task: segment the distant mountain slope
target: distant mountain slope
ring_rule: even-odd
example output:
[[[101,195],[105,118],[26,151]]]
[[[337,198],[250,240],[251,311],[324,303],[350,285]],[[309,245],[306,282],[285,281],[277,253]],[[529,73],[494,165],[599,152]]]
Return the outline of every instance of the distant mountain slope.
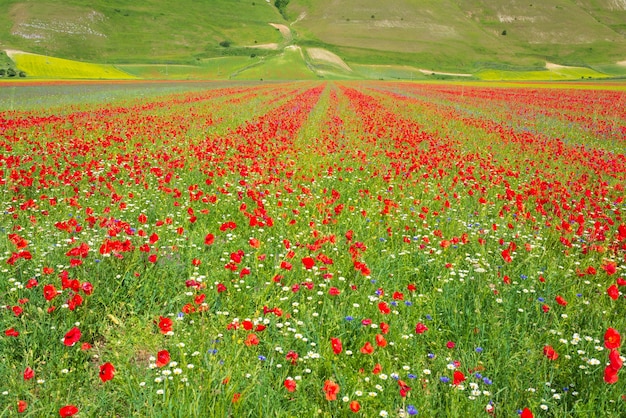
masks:
[[[73,59],[80,59],[103,62],[108,61],[153,61],[179,59],[191,59],[198,56],[212,56],[227,53],[229,48],[279,42],[283,38],[269,23],[285,23],[277,9],[265,0],[144,0],[138,1],[104,0],[5,0],[0,3],[0,48],[10,48]]]
[[[577,64],[590,64],[612,62],[626,59],[626,0],[509,0],[398,0],[383,2],[376,0],[291,0],[287,7],[288,17],[295,22],[292,27],[307,39],[334,46],[334,51],[349,61],[368,62],[382,62],[411,59],[421,62],[425,65],[454,68],[465,68],[498,63],[528,66],[534,66],[550,61]]]
[[[388,0],[280,0],[281,11],[275,5],[275,0],[125,0],[5,0],[0,3],[0,49],[14,49],[63,58],[104,63],[177,63],[194,64],[206,58],[225,56],[259,57],[281,54],[286,46],[295,44],[305,49],[323,48],[327,57],[335,54],[349,64],[396,64],[445,71],[476,71],[480,69],[538,69],[548,62],[580,66],[610,64],[626,60],[626,0]],[[278,28],[291,27],[291,34],[287,38]]]

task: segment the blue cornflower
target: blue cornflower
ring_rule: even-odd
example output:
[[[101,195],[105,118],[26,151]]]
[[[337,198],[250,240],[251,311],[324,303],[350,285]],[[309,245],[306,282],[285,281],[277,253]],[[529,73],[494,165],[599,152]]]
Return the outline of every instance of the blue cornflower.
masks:
[[[440,379],[441,382],[443,383],[447,383],[451,380],[448,377],[444,376],[443,375]]]
[[[412,405],[408,405],[407,408],[407,413],[410,415],[416,415],[418,414],[418,410]]]

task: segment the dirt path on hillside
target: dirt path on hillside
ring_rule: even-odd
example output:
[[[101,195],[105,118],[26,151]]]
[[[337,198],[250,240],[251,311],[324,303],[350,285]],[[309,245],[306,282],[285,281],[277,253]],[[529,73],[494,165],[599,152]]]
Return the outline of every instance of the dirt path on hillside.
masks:
[[[270,25],[279,30],[281,34],[286,42],[291,42],[292,38],[292,36],[290,28],[285,25],[281,24],[270,23]]]
[[[347,71],[352,72],[352,70],[340,57],[333,53],[325,49],[319,48],[307,48],[306,50],[309,57],[313,60],[325,61],[337,66]]]
[[[433,75],[431,74],[440,75],[452,76],[461,77],[472,77],[472,74],[462,73],[454,73],[442,72],[427,70],[423,69],[419,69],[420,72],[426,75]]]

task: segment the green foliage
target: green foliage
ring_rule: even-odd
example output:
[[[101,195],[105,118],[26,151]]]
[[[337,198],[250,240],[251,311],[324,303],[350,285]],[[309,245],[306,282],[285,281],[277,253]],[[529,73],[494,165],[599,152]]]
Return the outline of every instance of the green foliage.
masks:
[[[289,0],[275,0],[274,4],[276,8],[280,11],[281,15],[286,19],[288,19],[286,9],[289,2]]]

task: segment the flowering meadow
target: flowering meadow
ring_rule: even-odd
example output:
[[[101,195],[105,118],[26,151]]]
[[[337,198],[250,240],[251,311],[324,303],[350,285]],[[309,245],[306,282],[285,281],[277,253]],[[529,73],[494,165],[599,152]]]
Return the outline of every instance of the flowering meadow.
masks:
[[[161,90],[158,84],[145,84],[144,92],[97,103],[79,100],[0,112],[0,254],[0,416],[326,417],[349,416],[377,417],[607,417],[626,416],[626,379],[621,336],[626,332],[626,87],[614,84],[507,86],[373,82],[293,82],[280,84],[186,85]]]

